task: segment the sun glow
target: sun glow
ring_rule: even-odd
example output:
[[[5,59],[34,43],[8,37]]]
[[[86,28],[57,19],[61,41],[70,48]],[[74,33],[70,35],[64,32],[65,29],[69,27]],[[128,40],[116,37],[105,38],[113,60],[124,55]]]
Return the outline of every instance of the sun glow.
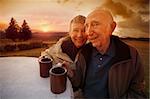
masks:
[[[48,25],[44,26],[41,26],[41,31],[46,32],[48,32],[52,30],[53,29],[49,26]]]

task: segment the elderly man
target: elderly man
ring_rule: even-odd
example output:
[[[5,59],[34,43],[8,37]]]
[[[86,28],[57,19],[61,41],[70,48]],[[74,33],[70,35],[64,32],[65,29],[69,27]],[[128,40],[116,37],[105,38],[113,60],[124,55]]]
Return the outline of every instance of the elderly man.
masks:
[[[85,46],[80,53],[78,57],[78,60],[76,66],[76,70],[71,80],[73,85],[76,89],[80,88],[82,93],[82,96],[86,98],[94,99],[109,98],[140,98],[144,97],[143,91],[144,89],[144,70],[140,60],[139,55],[135,48],[132,47],[128,45],[123,42],[117,37],[112,35],[113,32],[116,26],[116,22],[114,21],[112,16],[110,12],[106,10],[102,9],[96,9],[88,15],[85,24],[86,34],[88,35],[88,39],[90,43]]]

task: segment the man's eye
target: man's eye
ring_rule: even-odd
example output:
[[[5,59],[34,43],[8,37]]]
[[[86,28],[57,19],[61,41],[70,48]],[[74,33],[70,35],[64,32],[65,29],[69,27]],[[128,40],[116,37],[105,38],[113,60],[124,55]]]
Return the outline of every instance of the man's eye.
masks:
[[[100,23],[94,23],[91,25],[96,26],[100,25],[98,24]]]

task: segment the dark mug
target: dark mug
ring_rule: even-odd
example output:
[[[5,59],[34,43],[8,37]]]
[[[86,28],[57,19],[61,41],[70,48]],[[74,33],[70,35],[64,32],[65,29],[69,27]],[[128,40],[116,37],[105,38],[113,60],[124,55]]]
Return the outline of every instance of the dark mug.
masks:
[[[49,71],[51,67],[52,69],[52,59],[43,57],[41,58],[39,58],[40,70],[40,76],[44,78],[49,77]]]
[[[50,71],[50,82],[51,90],[54,94],[58,94],[63,93],[66,89],[67,75],[67,69],[66,69],[63,67],[57,66],[55,66],[51,68]]]

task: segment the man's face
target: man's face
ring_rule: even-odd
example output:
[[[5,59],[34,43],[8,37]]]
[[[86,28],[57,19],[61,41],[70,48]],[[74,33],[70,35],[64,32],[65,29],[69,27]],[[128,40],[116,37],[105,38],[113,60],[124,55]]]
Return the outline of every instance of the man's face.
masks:
[[[85,31],[84,24],[78,23],[72,23],[70,27],[70,30],[69,34],[73,43],[74,43],[77,48],[78,48],[84,45],[87,39],[87,34],[86,36]]]
[[[88,39],[92,44],[94,47],[98,47],[101,48],[106,45],[109,41],[110,37],[112,33],[111,34],[112,29],[110,24],[110,20],[108,16],[103,13],[99,13],[93,12],[95,13],[91,13],[86,19],[85,26],[86,34],[88,35]]]

